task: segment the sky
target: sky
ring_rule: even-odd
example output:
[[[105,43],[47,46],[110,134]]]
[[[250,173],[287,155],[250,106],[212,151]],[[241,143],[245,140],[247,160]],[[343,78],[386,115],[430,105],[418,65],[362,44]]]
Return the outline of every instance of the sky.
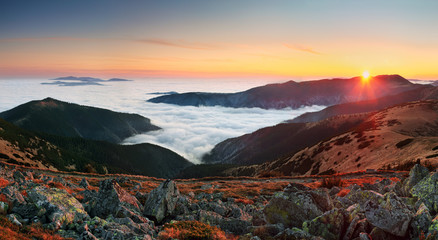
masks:
[[[249,78],[307,79],[321,77],[346,77],[357,76],[367,69],[372,75],[385,74],[399,74],[407,78],[424,79],[438,79],[438,32],[436,28],[438,24],[438,0],[411,1],[401,0],[322,0],[318,1],[286,0],[261,1],[257,0],[222,0],[218,1],[196,0],[177,1],[163,0],[158,1],[136,0],[77,0],[73,1],[47,0],[30,1],[16,0],[1,0],[0,7],[0,78],[57,77],[67,75],[103,77],[149,78]]]

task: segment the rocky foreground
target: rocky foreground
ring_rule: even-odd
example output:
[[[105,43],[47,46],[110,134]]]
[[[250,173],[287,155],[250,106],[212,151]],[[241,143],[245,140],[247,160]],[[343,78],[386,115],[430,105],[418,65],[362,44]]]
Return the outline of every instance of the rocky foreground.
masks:
[[[327,180],[325,185],[310,181],[299,181],[271,179],[260,180],[221,180],[205,182],[198,180],[177,181],[153,179],[143,180],[132,177],[81,177],[70,175],[48,174],[37,170],[16,168],[8,165],[1,165],[0,176],[0,214],[6,216],[0,218],[0,238],[5,227],[9,226],[19,232],[27,226],[38,226],[51,231],[51,238],[35,238],[39,239],[58,239],[62,238],[83,239],[254,239],[438,239],[438,172],[430,172],[427,168],[417,165],[404,177],[372,177],[365,181],[357,181],[333,178]],[[33,239],[31,238],[4,238],[8,239]]]

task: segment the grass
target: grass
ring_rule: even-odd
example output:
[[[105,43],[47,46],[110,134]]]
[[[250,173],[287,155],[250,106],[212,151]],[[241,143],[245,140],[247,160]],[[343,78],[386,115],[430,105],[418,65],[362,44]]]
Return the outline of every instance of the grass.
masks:
[[[158,239],[163,240],[171,239],[188,240],[237,240],[237,237],[230,235],[224,234],[226,233],[216,227],[197,221],[180,221],[178,222],[168,223],[164,225],[164,230],[159,233]]]
[[[323,178],[321,182],[320,183],[319,187],[322,188],[326,188],[330,189],[335,186],[340,187],[344,186],[343,185],[343,181],[341,177],[338,176],[335,176],[331,177]]]

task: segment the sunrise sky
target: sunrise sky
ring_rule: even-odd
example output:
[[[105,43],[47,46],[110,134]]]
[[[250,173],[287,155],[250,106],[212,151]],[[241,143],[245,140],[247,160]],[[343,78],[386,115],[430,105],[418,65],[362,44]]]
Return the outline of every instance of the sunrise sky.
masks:
[[[411,1],[399,0],[349,0],[301,1],[284,0],[266,1],[246,0],[190,1],[92,0],[60,1],[34,0],[30,1],[14,0],[2,0],[0,10],[0,78],[43,77],[56,77],[66,75],[145,78],[150,77],[249,77],[295,78],[302,79],[317,77],[343,77],[356,76],[367,70],[371,75],[396,73],[408,78],[429,79],[438,79],[438,0]]]

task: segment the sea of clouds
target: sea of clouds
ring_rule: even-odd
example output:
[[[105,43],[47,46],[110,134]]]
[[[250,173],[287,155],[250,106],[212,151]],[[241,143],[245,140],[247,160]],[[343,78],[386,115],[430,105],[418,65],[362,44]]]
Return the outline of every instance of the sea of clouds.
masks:
[[[322,110],[324,106],[314,106],[298,109],[266,110],[258,108],[244,108],[206,107],[179,106],[167,104],[158,104],[145,101],[162,93],[171,91],[180,92],[196,91],[215,92],[232,92],[241,91],[268,83],[262,81],[224,80],[220,81],[208,80],[180,80],[158,79],[139,80],[128,82],[113,82],[102,85],[67,85],[44,84],[49,80],[0,80],[0,112],[7,110],[32,100],[38,100],[50,97],[63,101],[104,108],[120,112],[137,113],[151,119],[152,123],[162,128],[161,130],[149,132],[131,137],[125,140],[122,144],[152,143],[168,148],[178,153],[194,163],[199,163],[203,155],[208,152],[218,143],[226,139],[252,132],[260,128],[274,125],[293,118],[305,112]]]

